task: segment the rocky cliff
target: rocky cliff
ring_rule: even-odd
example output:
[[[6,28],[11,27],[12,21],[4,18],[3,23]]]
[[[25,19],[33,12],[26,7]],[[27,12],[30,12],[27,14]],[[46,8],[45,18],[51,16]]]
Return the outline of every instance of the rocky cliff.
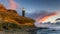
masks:
[[[8,25],[7,24],[13,24],[11,23],[18,25],[19,27],[28,26],[33,26],[35,21],[32,19],[25,17],[19,15],[16,10],[8,9],[5,8],[4,5],[0,4],[0,29],[1,27],[1,26],[5,28],[8,28],[5,26],[2,25],[5,24],[6,24],[7,26],[10,26]],[[10,25],[12,28],[13,26]],[[14,27],[15,27],[16,26],[14,26]],[[11,27],[9,27],[9,28],[10,28]]]

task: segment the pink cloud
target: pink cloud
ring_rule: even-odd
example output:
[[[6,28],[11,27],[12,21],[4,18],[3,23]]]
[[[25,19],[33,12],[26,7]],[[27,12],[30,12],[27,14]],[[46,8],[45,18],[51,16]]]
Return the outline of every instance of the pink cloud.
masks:
[[[17,10],[16,9],[18,8],[18,4],[13,0],[9,0],[9,9]]]

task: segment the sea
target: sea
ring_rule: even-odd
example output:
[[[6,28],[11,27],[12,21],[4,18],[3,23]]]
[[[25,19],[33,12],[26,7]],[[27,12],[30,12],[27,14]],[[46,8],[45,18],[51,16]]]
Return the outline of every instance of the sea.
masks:
[[[37,26],[37,30],[33,31],[34,32],[30,34],[60,34],[60,24],[40,24],[38,25]]]

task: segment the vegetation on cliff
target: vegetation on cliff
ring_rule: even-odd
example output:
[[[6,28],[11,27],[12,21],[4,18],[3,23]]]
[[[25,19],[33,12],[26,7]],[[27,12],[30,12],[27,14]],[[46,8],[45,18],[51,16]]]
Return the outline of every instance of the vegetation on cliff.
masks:
[[[15,10],[10,9],[6,9],[1,3],[0,6],[0,28],[4,29],[3,28],[5,29],[6,27],[7,30],[13,28],[19,28],[20,30],[21,27],[28,26],[34,26],[34,22],[36,22],[34,20],[29,18],[18,15],[17,11]]]

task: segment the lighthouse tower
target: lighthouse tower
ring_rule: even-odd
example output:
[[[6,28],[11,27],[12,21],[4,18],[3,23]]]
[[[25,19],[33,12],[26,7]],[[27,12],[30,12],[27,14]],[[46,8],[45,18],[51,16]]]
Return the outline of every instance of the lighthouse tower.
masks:
[[[22,8],[22,16],[26,17],[25,16],[25,8]]]

